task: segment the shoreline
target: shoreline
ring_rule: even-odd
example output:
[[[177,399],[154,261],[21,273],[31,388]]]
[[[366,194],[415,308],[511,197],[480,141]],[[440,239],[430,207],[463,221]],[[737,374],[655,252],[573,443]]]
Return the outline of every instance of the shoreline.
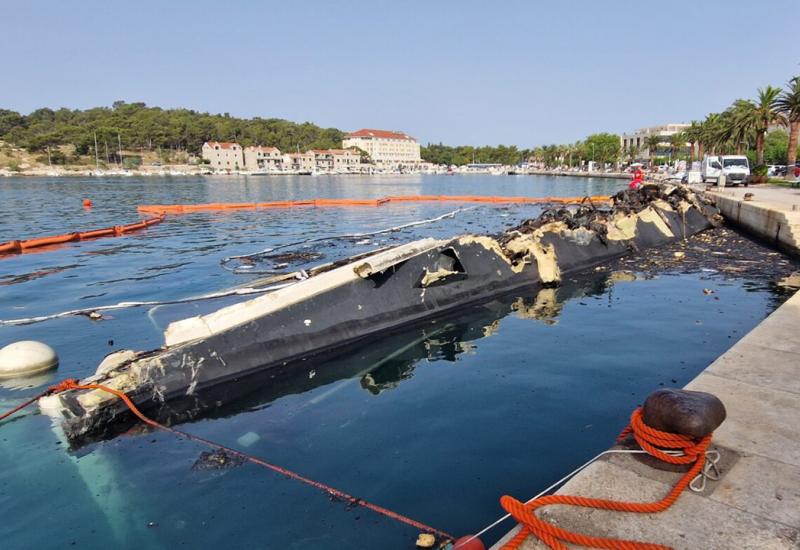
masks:
[[[167,170],[123,170],[99,171],[87,169],[63,170],[28,169],[24,171],[14,172],[7,170],[0,170],[0,178],[24,177],[48,177],[59,178],[82,177],[231,177],[280,178],[290,176],[305,176],[309,177],[332,176],[370,176],[374,177],[406,175],[460,175],[527,176],[546,176],[615,179],[631,179],[630,174],[618,172],[573,172],[558,170],[532,170],[518,171],[510,170],[500,173],[487,170],[456,170],[449,174],[445,171],[433,171],[379,172],[368,173],[364,172],[324,173],[314,174],[288,172],[264,173],[253,173],[244,171],[225,173],[219,173],[187,168],[178,168]]]

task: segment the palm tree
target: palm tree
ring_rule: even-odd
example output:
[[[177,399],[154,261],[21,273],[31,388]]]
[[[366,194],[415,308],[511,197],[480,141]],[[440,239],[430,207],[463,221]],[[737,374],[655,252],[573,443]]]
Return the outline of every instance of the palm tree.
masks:
[[[736,100],[732,106],[723,113],[721,128],[722,137],[725,137],[729,147],[734,147],[736,154],[742,155],[744,148],[749,146],[754,140],[759,123],[759,117],[756,104],[751,101],[743,100]]]
[[[798,138],[800,133],[800,76],[796,76],[788,82],[787,88],[777,100],[777,104],[778,108],[785,118],[789,125],[788,162],[786,179],[793,177],[793,172],[797,159]]]
[[[684,132],[686,137],[686,141],[690,144],[690,156],[689,160],[691,164],[695,159],[695,146],[697,143],[699,147],[702,148],[701,140],[702,136],[702,125],[696,121],[692,121],[689,127]],[[700,154],[702,154],[702,150],[701,148]]]
[[[645,142],[647,146],[649,154],[650,160],[650,167],[652,168],[655,163],[655,158],[657,153],[657,149],[662,140],[660,136],[656,134],[651,134],[646,137]]]
[[[670,136],[669,143],[670,143],[672,158],[677,161],[677,156],[680,151],[684,148],[687,141],[686,133],[682,132],[678,132]]]
[[[717,138],[720,115],[716,113],[709,114],[701,125],[700,153],[702,156],[704,147],[712,154],[716,154]]]
[[[758,90],[758,97],[755,103],[755,123],[754,128],[756,135],[756,145],[757,165],[764,165],[764,139],[769,126],[776,124],[786,124],[786,118],[779,108],[778,101],[781,96],[781,89],[771,86]]]

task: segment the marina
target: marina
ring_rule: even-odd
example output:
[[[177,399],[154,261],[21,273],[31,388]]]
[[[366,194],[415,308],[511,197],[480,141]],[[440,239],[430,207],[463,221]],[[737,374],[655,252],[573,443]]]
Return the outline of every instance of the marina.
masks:
[[[382,339],[307,360],[301,372],[284,369],[209,391],[202,402],[174,403],[169,421],[173,426],[283,465],[454,534],[469,534],[497,518],[502,493],[534,494],[608,446],[635,405],[659,385],[683,386],[786,299],[769,274],[726,272],[706,263],[680,265],[673,253],[685,249],[677,242],[659,266],[646,267],[636,255],[563,277],[559,288],[518,289],[417,325],[396,330]],[[47,416],[27,413],[4,425],[4,458],[21,465],[14,475],[2,478],[4,492],[32,499],[48,496],[57,515],[48,514],[63,543],[100,548],[99,540],[166,548],[184,544],[258,544],[266,531],[275,546],[298,547],[311,543],[325,546],[407,548],[418,532],[362,509],[352,508],[248,464],[218,469],[194,467],[207,448],[135,426],[115,437],[71,447]],[[221,260],[319,236],[375,231],[453,212],[453,204],[421,203],[350,209],[309,209],[301,220],[288,211],[191,212],[122,238],[81,242],[43,254],[24,254],[4,259],[2,320],[138,299],[175,299],[248,284],[274,270],[278,260],[260,259],[238,274],[220,267]],[[127,178],[98,184],[92,180],[5,180],[3,241],[16,234],[60,228],[110,225],[142,204],[299,200],[315,197],[374,199],[385,195],[481,194],[540,197],[614,194],[624,186],[613,181],[556,177],[411,176],[357,183],[349,178],[300,178],[279,189],[247,178],[163,180]],[[29,337],[49,342],[62,358],[57,378],[90,376],[108,353],[120,349],[156,349],[164,344],[163,331],[175,320],[209,313],[232,302],[216,301],[115,311],[98,320],[80,316],[2,329],[11,341]],[[482,205],[434,223],[366,238],[294,246],[287,251],[308,252],[278,271],[294,270],[420,239],[444,239],[460,234],[496,234],[542,213],[543,205]],[[21,523],[7,523],[2,534],[31,547],[44,544],[44,534]],[[38,391],[31,383],[0,388],[3,409],[13,406]],[[752,241],[741,248],[777,262],[771,251]],[[24,206],[40,204],[41,217],[20,216]],[[57,281],[64,292],[45,299],[43,289]],[[72,200],[47,200],[55,185]],[[261,530],[216,528],[259,522]],[[503,535],[502,528],[482,539],[489,545]],[[90,213],[79,206],[90,193],[94,204]],[[779,270],[793,271],[787,259]]]

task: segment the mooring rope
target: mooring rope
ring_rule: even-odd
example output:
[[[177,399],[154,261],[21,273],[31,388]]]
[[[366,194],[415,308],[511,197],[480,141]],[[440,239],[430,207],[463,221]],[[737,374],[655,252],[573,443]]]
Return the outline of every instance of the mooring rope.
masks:
[[[349,506],[361,506],[386,517],[440,537],[446,540],[452,541],[456,538],[444,531],[435,528],[404,515],[309,478],[283,467],[268,462],[260,458],[226,446],[221,444],[160,423],[148,417],[141,412],[128,395],[120,390],[100,384],[80,384],[76,379],[66,379],[57,384],[51,386],[33,398],[7,412],[0,415],[1,421],[35,402],[38,398],[71,390],[98,390],[117,396],[135,416],[144,423],[152,427],[195,442],[201,443],[212,448],[219,450],[303,483],[326,493],[335,499],[347,502]]]
[[[565,505],[604,510],[649,514],[661,512],[669,508],[697,476],[703,474],[707,451],[713,434],[697,437],[658,430],[645,423],[641,406],[631,413],[629,425],[620,434],[618,442],[631,433],[639,446],[650,455],[666,463],[692,466],[662,499],[651,502],[634,502],[560,494],[539,497],[528,503],[523,503],[507,495],[501,497],[500,502],[504,509],[520,522],[521,528],[514,537],[503,546],[503,550],[514,550],[520,547],[529,536],[534,536],[553,550],[567,550],[566,542],[588,547],[627,550],[672,550],[669,546],[646,542],[588,535],[560,527],[537,516],[535,512],[539,508],[552,505]]]

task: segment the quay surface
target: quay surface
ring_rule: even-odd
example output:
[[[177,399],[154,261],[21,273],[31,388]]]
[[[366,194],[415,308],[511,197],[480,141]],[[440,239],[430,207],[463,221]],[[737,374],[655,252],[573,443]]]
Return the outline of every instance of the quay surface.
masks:
[[[721,189],[713,188],[707,192],[715,201],[717,206],[729,223],[736,225],[781,249],[794,254],[800,254],[800,189],[765,184],[753,187],[726,187]],[[744,200],[746,193],[752,193],[751,200]]]
[[[721,450],[722,479],[710,482],[703,493],[684,492],[672,507],[658,514],[623,513],[553,505],[542,510],[542,516],[564,528],[585,534],[658,543],[678,549],[702,548],[707,549],[787,549],[800,547],[800,368],[800,339],[796,330],[800,323],[800,295],[799,291],[687,385],[685,389],[709,392],[719,397],[726,406],[728,417],[715,432],[711,448]],[[709,191],[728,221],[790,252],[800,253],[800,190],[773,185],[745,188],[727,188]],[[653,469],[630,455],[607,455],[571,479],[556,493],[638,502],[654,501],[664,497],[681,475]],[[526,550],[548,548],[542,542],[529,537],[521,547]],[[517,533],[517,526],[492,548],[499,548]],[[744,201],[745,193],[754,193],[751,200]],[[525,500],[527,495],[511,495]]]
[[[672,507],[658,514],[623,513],[553,505],[543,509],[542,516],[561,527],[577,532],[607,537],[638,540],[667,545],[677,549],[787,549],[800,547],[800,375],[800,339],[796,336],[800,322],[800,291],[786,302],[687,385],[685,389],[709,392],[719,397],[727,407],[728,419],[715,431],[711,448],[721,451],[722,478],[717,482],[709,481],[706,490],[699,494],[686,490]],[[662,498],[682,474],[657,470],[643,464],[630,455],[611,455],[592,464],[562,487],[556,494],[577,495],[647,503]],[[548,548],[543,543],[529,537],[521,547],[526,550]],[[517,532],[517,526],[492,548],[499,548]],[[525,500],[526,495],[511,495]]]

